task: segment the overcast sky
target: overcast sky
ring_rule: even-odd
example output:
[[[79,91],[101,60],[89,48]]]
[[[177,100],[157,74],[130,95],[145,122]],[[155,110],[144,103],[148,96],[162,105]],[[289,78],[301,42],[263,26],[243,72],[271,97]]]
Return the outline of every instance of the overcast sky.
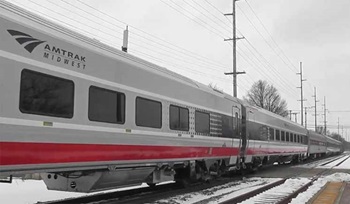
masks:
[[[317,108],[320,114],[317,119],[318,124],[323,124],[323,98],[326,97],[328,126],[333,132],[337,132],[337,120],[340,119],[340,127],[344,126],[344,138],[347,132],[350,139],[350,0],[344,0],[263,0],[236,1],[236,10],[237,36],[246,38],[237,42],[237,71],[246,71],[247,74],[238,76],[238,95],[241,99],[254,82],[260,79],[266,80],[274,85],[288,102],[288,108],[294,112],[300,112],[300,89],[295,88],[300,86],[299,69],[299,62],[303,62],[304,78],[304,96],[307,100],[304,106],[309,107],[307,124],[311,129],[314,125],[314,101],[312,97],[315,86],[317,90]],[[102,1],[94,0],[7,0],[81,33],[117,48],[121,47],[123,30],[128,24],[130,29],[129,44],[129,53],[140,57],[205,84],[212,84],[232,95],[232,77],[223,74],[232,71],[232,43],[223,40],[232,37],[232,17],[222,15],[232,12],[232,0],[106,0]],[[300,124],[300,114],[298,120]]]

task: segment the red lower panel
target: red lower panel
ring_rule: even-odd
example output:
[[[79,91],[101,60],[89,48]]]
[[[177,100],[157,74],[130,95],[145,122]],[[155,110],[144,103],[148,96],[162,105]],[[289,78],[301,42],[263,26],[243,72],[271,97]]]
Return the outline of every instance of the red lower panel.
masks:
[[[146,160],[163,159],[186,158],[206,157],[229,156],[237,156],[238,152],[238,148],[220,147],[190,147],[168,146],[156,146],[134,145],[115,145],[93,144],[73,144],[51,143],[33,143],[11,142],[0,142],[0,165],[38,164],[59,163],[84,162],[117,161],[124,160]]]
[[[286,154],[290,153],[292,154],[305,153],[307,150],[307,148],[297,148],[299,149],[294,148],[290,148],[282,147],[284,148],[279,148],[273,147],[275,148],[248,148],[247,150],[247,154],[250,155],[261,155],[278,154]]]

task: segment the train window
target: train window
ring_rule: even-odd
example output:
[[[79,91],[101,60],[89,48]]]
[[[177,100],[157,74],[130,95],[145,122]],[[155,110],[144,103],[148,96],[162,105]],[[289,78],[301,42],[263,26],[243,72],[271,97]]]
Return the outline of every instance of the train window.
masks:
[[[205,113],[200,111],[195,111],[195,131],[201,133],[209,134],[210,132],[210,117],[209,113]]]
[[[298,135],[297,140],[298,143],[302,143],[302,141],[300,139],[302,139],[302,137],[300,138],[300,135]]]
[[[73,81],[49,75],[25,69],[24,68],[21,74],[20,93],[20,97],[19,108],[22,113],[27,113],[32,114],[68,118],[73,118],[74,100],[74,85]]]
[[[170,129],[175,130],[188,131],[189,129],[189,111],[187,108],[177,107],[179,106],[170,105],[169,111],[170,117]]]
[[[276,130],[276,140],[279,141],[280,141],[280,130]]]
[[[296,142],[296,137],[294,136],[297,136],[293,133],[291,133],[291,142]]]
[[[90,86],[89,91],[88,117],[90,121],[104,122],[111,123],[116,123],[123,124],[125,121],[125,94],[106,89],[94,86]]]
[[[156,128],[161,128],[162,124],[162,106],[161,102],[156,101],[139,97],[137,97],[136,100],[136,125],[138,126]]]
[[[259,129],[260,134],[259,132],[260,137],[259,135],[259,140],[263,140],[264,141],[269,140],[269,136],[268,132],[269,134],[268,129],[270,129],[266,126],[261,126]]]
[[[275,140],[275,132],[273,131],[276,131],[272,128],[269,128],[270,138],[270,140]]]
[[[290,136],[289,132],[286,132],[286,141],[289,142],[290,140],[289,136]]]
[[[285,132],[283,131],[281,131],[281,141],[285,141]]]
[[[236,118],[237,119],[233,119],[233,117],[224,115],[221,116],[222,124],[222,137],[232,138],[237,138],[237,136],[239,135],[235,134],[233,124],[235,123],[234,120],[239,120]]]

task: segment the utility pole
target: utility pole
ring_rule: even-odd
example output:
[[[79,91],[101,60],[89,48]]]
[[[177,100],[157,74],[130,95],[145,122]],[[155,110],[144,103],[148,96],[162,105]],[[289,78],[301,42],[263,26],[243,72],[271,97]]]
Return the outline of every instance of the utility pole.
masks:
[[[327,118],[326,113],[327,109],[326,108],[326,98],[324,95],[324,102],[323,107],[324,105],[324,127],[325,135],[327,135],[327,121],[326,116]]]
[[[305,107],[305,129],[307,129],[307,107]]]
[[[338,118],[338,136],[339,134],[339,116]]]
[[[233,0],[233,12],[228,14],[224,14],[225,16],[228,15],[232,15],[233,19],[232,21],[233,25],[233,37],[229,39],[224,39],[224,41],[231,41],[232,39],[233,45],[233,72],[229,73],[223,73],[226,75],[233,75],[233,97],[237,97],[237,75],[239,74],[243,74],[247,73],[245,71],[241,72],[237,72],[236,69],[236,41],[244,38],[236,38],[236,23],[235,6],[235,2],[238,0]]]
[[[305,100],[303,98],[303,81],[306,81],[306,79],[303,79],[302,74],[303,74],[302,71],[302,62],[300,62],[300,73],[297,73],[297,75],[300,75],[300,87],[296,87],[301,89],[301,101],[300,99],[301,103],[301,123],[302,127],[304,125],[303,122],[303,111],[304,111],[303,107],[303,103]]]
[[[314,87],[314,95],[311,97],[314,97],[315,107],[315,130],[317,133],[317,102],[319,102],[317,99],[316,91],[316,87]]]

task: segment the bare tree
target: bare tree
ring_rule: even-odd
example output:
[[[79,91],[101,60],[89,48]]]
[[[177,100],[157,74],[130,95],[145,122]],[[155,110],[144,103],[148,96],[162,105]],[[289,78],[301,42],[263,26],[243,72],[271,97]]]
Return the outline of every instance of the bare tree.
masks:
[[[255,82],[244,98],[249,104],[257,106],[263,108],[272,112],[280,115],[284,117],[288,116],[287,103],[284,99],[282,99],[277,89],[266,81],[258,80],[260,81]]]

